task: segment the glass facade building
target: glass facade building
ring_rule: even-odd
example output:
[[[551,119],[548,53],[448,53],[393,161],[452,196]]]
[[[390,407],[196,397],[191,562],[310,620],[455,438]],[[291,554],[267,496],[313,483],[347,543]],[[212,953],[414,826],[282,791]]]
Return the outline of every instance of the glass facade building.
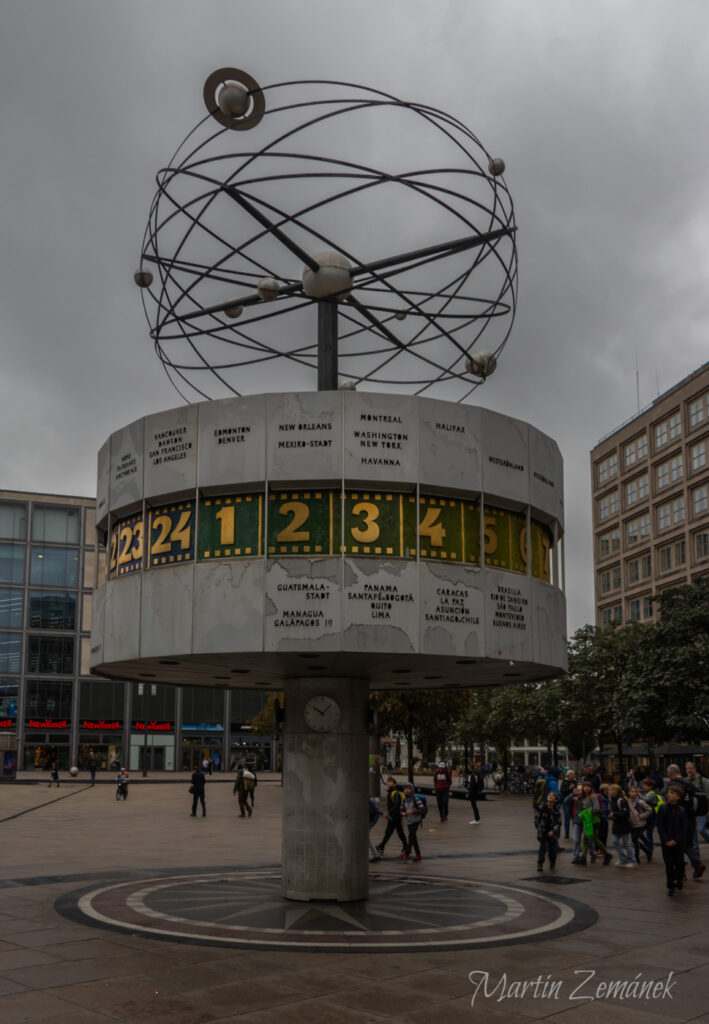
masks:
[[[151,772],[188,770],[208,757],[218,769],[231,767],[235,760],[247,755],[260,768],[270,767],[270,738],[251,736],[246,723],[263,708],[267,696],[259,692],[106,681],[89,675],[92,589],[105,570],[105,551],[95,545],[95,499],[0,490],[0,733],[16,734],[19,769],[45,771],[54,759],[62,771],[74,765],[84,769],[92,755],[101,769],[110,770],[121,764],[136,772],[146,763]]]

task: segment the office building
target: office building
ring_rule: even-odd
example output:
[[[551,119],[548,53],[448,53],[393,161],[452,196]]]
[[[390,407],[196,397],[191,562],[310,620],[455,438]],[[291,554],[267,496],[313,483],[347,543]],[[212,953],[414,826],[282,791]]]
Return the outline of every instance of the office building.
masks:
[[[266,768],[270,765],[270,738],[251,736],[246,722],[263,708],[266,696],[256,691],[141,684],[100,680],[89,674],[92,589],[105,573],[105,550],[96,547],[94,498],[0,491],[0,733],[15,734],[19,769],[44,771],[55,758],[61,771],[73,765],[85,767],[92,751],[102,769],[127,764],[130,770],[171,771],[191,769],[206,757],[227,768],[239,757],[247,756]]]
[[[651,405],[600,441],[591,451],[596,625],[652,620],[655,615],[652,597],[663,591],[709,575],[709,362],[657,398]]]

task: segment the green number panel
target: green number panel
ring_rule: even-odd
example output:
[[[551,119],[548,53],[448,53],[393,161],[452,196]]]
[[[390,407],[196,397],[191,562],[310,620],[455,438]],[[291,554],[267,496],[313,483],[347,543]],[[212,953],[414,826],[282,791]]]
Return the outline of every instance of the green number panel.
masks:
[[[421,558],[480,564],[480,537],[479,508],[477,503],[457,499],[422,496],[419,499],[419,517],[418,528],[420,555]]]
[[[550,551],[552,547],[553,537],[548,527],[532,520],[531,527],[532,573],[534,577],[550,582]]]
[[[295,492],[280,490],[269,494],[268,517],[268,555],[291,554],[340,554],[340,528],[341,507],[339,491],[313,490]]]
[[[344,529],[343,551],[347,554],[387,557],[416,557],[416,498],[412,495],[394,494],[371,491],[346,493],[344,501]]]
[[[484,545],[486,565],[502,568],[517,572],[526,573],[526,515],[506,510],[495,509],[485,505],[484,516]]]
[[[198,556],[199,560],[259,556],[263,554],[263,494],[253,494],[205,498],[200,501]]]
[[[148,568],[163,565],[170,565],[194,559],[194,523],[195,503],[191,501],[180,501],[159,506],[150,510],[148,515],[149,529]]]

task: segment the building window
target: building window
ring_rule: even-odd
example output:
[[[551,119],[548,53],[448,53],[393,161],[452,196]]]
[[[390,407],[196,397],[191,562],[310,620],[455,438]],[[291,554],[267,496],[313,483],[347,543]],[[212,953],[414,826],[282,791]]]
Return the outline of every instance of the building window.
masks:
[[[39,505],[34,507],[32,518],[32,540],[37,542],[67,544],[80,544],[80,532],[81,512],[80,508],[65,508],[54,506],[43,506]]]
[[[665,572],[670,570],[672,566],[672,551],[670,546],[663,548],[659,550],[660,561],[660,571]]]
[[[620,548],[620,532],[617,528],[600,536],[600,557],[605,557],[612,553],[617,552]]]
[[[24,583],[25,567],[25,547],[8,544],[0,544],[0,582],[5,583]]]
[[[653,611],[653,601],[652,597],[643,597],[643,618],[647,619],[652,617]]]
[[[681,416],[679,412],[677,412],[670,417],[668,422],[669,432],[669,439],[673,440],[680,436],[681,436]]]
[[[670,463],[663,463],[656,468],[656,486],[658,490],[660,490],[668,486],[670,481]]]
[[[44,681],[36,680],[27,681],[26,698],[26,717],[66,719],[71,719],[72,703],[72,683],[68,681],[48,680]]]
[[[689,421],[690,427],[694,427],[703,422],[709,412],[709,391],[706,394],[693,401],[689,406]]]
[[[34,585],[76,588],[78,584],[79,553],[77,549],[46,548],[34,547],[31,549],[30,570],[30,582]]]
[[[675,566],[680,566],[686,564],[686,541],[683,539],[675,543],[674,548],[674,556]]]
[[[0,633],[0,673],[17,674],[21,671],[20,662],[22,633]]]
[[[27,672],[35,674],[39,673],[74,674],[74,659],[75,637],[41,636],[29,635],[27,645]]]
[[[707,485],[702,485],[702,486],[695,488],[692,493],[693,515],[696,516],[706,512],[708,508],[708,489]]]
[[[6,678],[0,678],[0,719],[16,719],[18,699],[19,699],[19,681]]]
[[[601,583],[601,593],[605,594],[611,591],[611,575],[610,570],[602,572],[600,577]]]
[[[638,478],[638,499],[642,500],[647,498],[649,494],[649,478],[647,472]]]
[[[597,476],[598,486],[602,485],[617,475],[618,465],[618,457],[615,453],[598,463],[597,470]]]
[[[23,590],[16,589],[0,588],[0,628],[11,629],[22,629],[23,623],[23,602],[24,594]]]
[[[669,502],[663,505],[658,507],[658,528],[660,531],[668,529],[671,525],[671,506]]]
[[[25,503],[5,502],[0,502],[0,537],[9,540],[25,540],[27,533],[27,508]]]
[[[676,499],[672,502],[672,520],[674,525],[684,522],[685,516],[685,509],[684,498],[683,496]]]
[[[28,627],[34,629],[72,631],[76,631],[76,595],[71,593],[30,591],[28,607]]]
[[[618,624],[622,623],[622,609],[620,605],[617,605],[610,608],[603,609],[602,614],[602,623],[604,627],[614,623]]]
[[[644,515],[628,522],[626,526],[628,541],[629,544],[635,543],[639,540],[650,536],[650,515]]]
[[[683,473],[683,458],[681,453],[670,460],[670,473],[671,481],[675,482],[682,479]]]
[[[601,522],[610,517],[617,515],[619,505],[618,496],[618,492],[615,491],[610,494],[600,499],[599,506],[599,516]]]
[[[655,426],[655,448],[658,449],[664,446],[668,441],[668,423],[666,421]]]
[[[628,562],[628,579],[629,583],[634,583],[642,579],[648,578],[651,574],[651,555],[647,554]]]
[[[624,462],[626,470],[638,462],[646,457],[647,453],[647,435],[643,434],[627,443],[624,448]]]
[[[695,536],[695,550],[696,558],[699,559],[709,556],[709,531],[705,531],[696,535]]]
[[[701,469],[705,467],[707,463],[707,440],[704,439],[691,447],[690,452],[691,464],[691,468],[693,472]]]
[[[629,621],[639,621],[641,616],[641,600],[638,598],[630,601],[629,604]]]

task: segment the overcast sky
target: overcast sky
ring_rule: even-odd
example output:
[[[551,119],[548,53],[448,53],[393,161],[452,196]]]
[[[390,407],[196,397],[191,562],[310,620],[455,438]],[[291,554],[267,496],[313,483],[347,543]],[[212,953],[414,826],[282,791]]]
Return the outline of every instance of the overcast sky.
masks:
[[[95,495],[96,451],[111,432],[142,415],[181,404],[153,351],[133,277],[157,171],[203,114],[202,87],[209,72],[224,65],[245,68],[263,85],[298,78],[346,78],[441,108],[467,123],[491,152],[504,156],[518,224],[520,283],[517,322],[497,370],[472,401],[528,421],[558,440],[565,460],[568,632],[593,619],[589,450],[600,438],[637,412],[636,361],[641,408],[709,358],[709,104],[709,4],[702,0],[363,0],[351,5],[329,0],[119,0],[4,0],[0,22],[0,406],[0,488]]]

